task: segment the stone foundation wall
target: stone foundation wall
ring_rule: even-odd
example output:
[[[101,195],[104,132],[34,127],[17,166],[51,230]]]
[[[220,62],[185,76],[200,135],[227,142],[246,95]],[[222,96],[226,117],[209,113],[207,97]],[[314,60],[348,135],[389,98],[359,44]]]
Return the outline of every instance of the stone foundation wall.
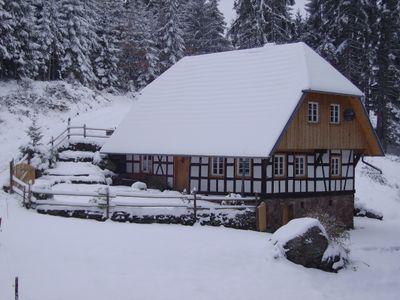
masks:
[[[267,232],[273,232],[292,219],[309,216],[316,213],[327,213],[335,221],[337,225],[347,228],[353,228],[354,194],[352,193],[336,195],[322,195],[307,197],[298,197],[280,198],[264,200],[267,205]]]

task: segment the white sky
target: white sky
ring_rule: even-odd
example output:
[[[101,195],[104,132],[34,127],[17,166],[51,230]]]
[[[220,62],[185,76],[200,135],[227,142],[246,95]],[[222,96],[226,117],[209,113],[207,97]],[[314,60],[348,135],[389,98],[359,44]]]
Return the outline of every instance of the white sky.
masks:
[[[219,8],[224,15],[225,16],[225,20],[228,26],[230,25],[232,20],[235,16],[235,11],[233,10],[233,6],[234,0],[220,0]],[[295,0],[296,4],[294,6],[294,12],[297,12],[297,9],[300,9],[301,13],[305,16],[304,5],[307,0]]]

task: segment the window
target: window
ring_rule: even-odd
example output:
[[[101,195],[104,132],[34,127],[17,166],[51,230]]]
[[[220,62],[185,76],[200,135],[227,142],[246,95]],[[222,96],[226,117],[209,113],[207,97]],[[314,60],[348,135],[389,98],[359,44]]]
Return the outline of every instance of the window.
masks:
[[[248,158],[240,158],[238,159],[237,160],[237,175],[240,176],[250,176],[250,159]]]
[[[152,156],[148,155],[142,155],[141,158],[141,171],[144,173],[151,173],[152,171]]]
[[[212,157],[211,162],[211,175],[216,176],[223,176],[224,174],[224,158],[222,157]]]
[[[330,122],[333,124],[339,124],[340,122],[340,105],[338,104],[331,104],[330,107]]]
[[[306,161],[305,156],[295,156],[295,176],[297,177],[301,177],[306,175]]]
[[[309,102],[308,105],[308,122],[313,123],[318,123],[319,121],[319,103],[315,102]]]
[[[331,158],[331,176],[340,176],[341,172],[340,171],[341,167],[341,163],[340,159],[342,159],[338,156],[334,156],[332,157]]]
[[[283,155],[275,155],[274,157],[273,166],[273,170],[274,176],[280,176],[280,177],[285,175],[285,156]]]

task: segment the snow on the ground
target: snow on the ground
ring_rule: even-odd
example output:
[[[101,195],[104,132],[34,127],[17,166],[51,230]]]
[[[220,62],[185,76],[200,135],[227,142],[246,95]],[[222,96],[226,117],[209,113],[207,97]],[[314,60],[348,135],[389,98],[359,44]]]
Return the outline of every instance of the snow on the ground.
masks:
[[[355,217],[355,229],[350,232],[350,266],[336,274],[327,273],[317,270],[307,269],[284,260],[274,260],[269,234],[223,228],[154,224],[148,225],[110,222],[101,222],[41,215],[32,210],[22,208],[16,195],[11,196],[0,190],[0,216],[2,220],[0,236],[0,299],[13,299],[15,275],[20,279],[20,299],[40,300],[101,299],[259,299],[266,298],[283,299],[302,298],[306,299],[397,300],[400,293],[400,162],[398,157],[390,156],[384,158],[367,158],[369,162],[383,169],[384,174],[380,175],[360,162],[356,174],[357,201],[362,202],[368,207],[383,213],[383,221]],[[71,115],[73,124],[103,127],[115,127],[132,102],[122,97],[112,97],[112,102],[93,105],[91,112],[79,112],[78,106],[73,106],[69,112],[40,114],[39,122],[44,126],[46,139],[55,136],[65,128],[67,118]],[[30,124],[28,117],[13,115],[1,109],[0,144],[0,184],[8,177],[8,161],[15,156],[19,145],[26,140],[24,131]],[[64,189],[65,185],[54,185],[53,181],[49,187]],[[121,187],[121,193],[130,187]]]
[[[48,169],[45,174],[52,175],[73,175],[77,176],[90,175],[102,174],[103,173],[102,169],[95,165],[89,162],[57,162],[54,168]]]
[[[58,154],[59,159],[66,160],[71,160],[88,159],[92,160],[95,154],[95,153],[87,151],[79,151],[65,150]]]
[[[85,90],[77,90],[73,92],[76,97],[80,97],[80,102],[74,103],[69,103],[69,110],[60,112],[56,112],[49,110],[38,112],[38,124],[42,126],[44,137],[44,142],[49,142],[52,136],[56,138],[67,126],[67,120],[71,117],[71,125],[76,126],[81,126],[85,124],[88,126],[102,128],[112,128],[116,127],[131,105],[133,100],[129,97],[104,94],[101,101],[96,102],[92,101],[91,93]],[[16,114],[12,113],[0,103],[0,140],[1,144],[0,157],[0,186],[5,182],[9,161],[18,155],[18,148],[28,140],[25,132],[31,124],[30,118],[24,114]],[[14,81],[8,82],[0,82],[0,97],[11,95],[21,87]],[[47,83],[35,82],[34,89],[39,94],[41,94],[40,88],[43,89],[47,87],[52,88],[58,83]],[[33,113],[35,108],[24,107],[24,110]],[[66,100],[60,98],[61,103]],[[68,90],[73,89],[69,86]]]
[[[400,251],[398,236],[400,229],[399,222],[385,222],[356,218],[356,228],[352,233],[352,251],[353,267],[333,274],[301,267],[282,260],[274,260],[267,245],[270,234],[221,228],[156,224],[148,225],[68,219],[37,214],[22,208],[14,198],[1,192],[0,210],[3,220],[0,244],[0,299],[11,299],[13,295],[13,282],[15,275],[20,277],[20,299],[42,300],[53,299],[105,299],[200,299],[259,299],[263,298],[288,299],[296,298],[313,299],[397,299],[399,293]]]
[[[366,161],[382,169],[384,175],[381,175],[375,170],[364,164],[360,161],[356,170],[356,202],[357,202],[364,207],[382,213],[385,220],[395,220],[400,222],[400,157],[388,155],[383,158],[379,157],[375,158],[365,158]]]

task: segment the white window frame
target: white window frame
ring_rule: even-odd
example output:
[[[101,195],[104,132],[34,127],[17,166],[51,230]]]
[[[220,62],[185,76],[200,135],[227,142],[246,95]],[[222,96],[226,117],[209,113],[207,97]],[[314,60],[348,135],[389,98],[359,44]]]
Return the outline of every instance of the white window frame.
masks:
[[[340,124],[340,104],[330,104],[330,123],[333,124]]]
[[[225,175],[225,161],[224,157],[212,157],[211,160],[211,166],[210,164],[211,171],[211,175],[221,177]]]
[[[236,173],[238,177],[242,177],[242,176],[246,177],[250,177],[251,175],[251,159],[249,158],[238,158],[236,161]],[[245,172],[243,175],[241,169],[243,170],[244,168]],[[245,164],[244,166],[240,166],[243,164]]]
[[[280,154],[278,155],[274,155],[273,160],[273,173],[274,177],[284,177],[286,172],[285,173],[286,159],[286,155]]]
[[[153,156],[149,155],[141,155],[140,162],[141,168],[141,172],[144,173],[151,174],[153,170]]]
[[[332,177],[340,177],[341,175],[341,156],[331,156],[330,167],[330,173]]]
[[[319,121],[319,104],[318,102],[314,102],[310,101],[309,103],[308,101],[308,116],[307,116],[309,124],[310,123],[318,123]]]
[[[306,175],[306,156],[304,155],[295,155],[294,160],[294,173],[295,177],[305,177]]]

